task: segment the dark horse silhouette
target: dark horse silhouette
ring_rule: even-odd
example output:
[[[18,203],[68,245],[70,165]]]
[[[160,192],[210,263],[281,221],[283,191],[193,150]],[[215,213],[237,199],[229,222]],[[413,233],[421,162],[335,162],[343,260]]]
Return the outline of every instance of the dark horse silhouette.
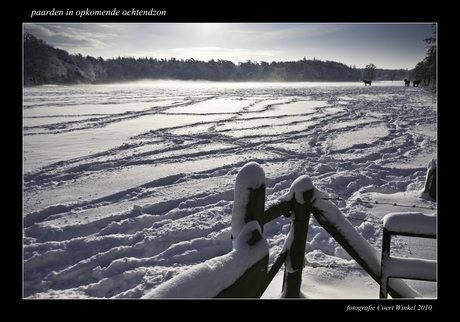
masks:
[[[410,86],[410,80],[404,79],[405,85],[406,86]]]
[[[363,81],[365,84],[366,87],[368,83],[370,86],[372,82],[369,80],[363,80]]]
[[[421,82],[421,80],[415,80],[414,82],[413,80],[413,84],[414,88],[416,85],[418,87]]]

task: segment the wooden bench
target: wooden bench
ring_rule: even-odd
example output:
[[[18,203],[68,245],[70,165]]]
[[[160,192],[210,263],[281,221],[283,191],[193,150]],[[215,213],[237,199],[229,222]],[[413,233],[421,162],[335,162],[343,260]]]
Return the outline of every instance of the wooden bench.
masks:
[[[390,248],[391,236],[395,235],[416,237],[421,238],[436,238],[436,216],[413,212],[407,212],[405,213],[393,213],[386,215],[383,219],[383,236],[382,247],[381,270],[380,298],[387,298],[388,292],[387,293],[389,278],[396,278],[420,280],[432,281],[436,281],[436,260],[429,260],[417,258],[410,258],[390,257]]]

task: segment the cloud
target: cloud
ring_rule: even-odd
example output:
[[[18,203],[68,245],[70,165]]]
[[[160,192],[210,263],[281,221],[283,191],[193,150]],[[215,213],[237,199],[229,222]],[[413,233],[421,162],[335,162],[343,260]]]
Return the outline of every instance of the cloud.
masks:
[[[278,24],[273,24],[234,25],[236,27],[225,31],[229,36],[234,36],[234,38],[238,38],[247,42],[288,42],[294,40],[305,40],[306,38],[321,37],[341,31],[344,27],[344,25],[334,24]]]
[[[45,41],[55,47],[77,52],[93,49],[100,49],[109,47],[113,39],[117,37],[117,33],[112,31],[107,32],[107,25],[93,24],[62,24],[58,25],[52,24],[24,24],[24,31],[28,32]],[[100,31],[105,28],[105,32]],[[120,27],[115,25],[115,27]]]
[[[90,31],[86,31],[79,28],[70,27],[64,32],[56,34],[56,39],[61,42],[67,42],[68,45],[72,45],[78,48],[104,48],[108,46],[108,42],[111,38],[116,37],[116,34],[104,33]]]
[[[55,34],[50,30],[42,25],[36,24],[24,24],[24,31],[35,35],[35,36],[40,38],[51,37]]]

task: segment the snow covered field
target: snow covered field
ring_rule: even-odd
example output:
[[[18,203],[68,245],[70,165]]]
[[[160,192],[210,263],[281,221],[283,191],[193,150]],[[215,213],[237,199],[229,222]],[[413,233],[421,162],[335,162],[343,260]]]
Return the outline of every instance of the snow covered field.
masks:
[[[25,298],[139,298],[174,276],[211,258],[229,253],[232,248],[230,233],[234,183],[237,173],[247,162],[256,161],[263,167],[266,177],[266,205],[288,191],[292,182],[301,175],[309,175],[317,189],[345,199],[334,201],[365,239],[380,252],[382,235],[381,217],[391,212],[412,211],[435,214],[436,203],[422,194],[428,162],[437,155],[436,123],[436,98],[421,88],[405,87],[403,83],[379,82],[366,87],[361,83],[224,83],[153,82],[117,85],[43,86],[24,88],[23,131],[23,244],[23,293]],[[379,286],[324,230],[312,216],[309,228],[302,291],[306,298],[379,298]],[[391,254],[403,257],[420,256],[427,259],[436,259],[436,241],[396,236],[392,242]],[[264,233],[268,241],[271,263],[282,248],[289,229],[289,220],[281,216],[265,226]],[[435,282],[407,282],[425,297],[435,298],[437,293]],[[281,296],[282,269],[262,297],[269,298]],[[398,205],[415,205],[422,208],[406,208]]]

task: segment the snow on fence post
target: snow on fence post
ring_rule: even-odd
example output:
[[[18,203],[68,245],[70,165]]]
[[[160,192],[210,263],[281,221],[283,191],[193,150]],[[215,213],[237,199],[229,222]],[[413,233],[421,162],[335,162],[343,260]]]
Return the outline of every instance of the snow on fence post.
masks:
[[[265,174],[260,165],[255,162],[249,162],[240,170],[236,178],[232,216],[232,239],[234,247],[236,242],[243,227],[248,223],[252,221],[257,221],[262,231],[254,230],[251,237],[247,242],[250,246],[255,244],[263,238],[265,195]],[[268,261],[269,257],[267,251],[267,256],[264,257],[247,270],[236,282],[218,294],[216,297],[260,297],[266,289],[267,283]]]
[[[193,267],[163,283],[143,296],[144,299],[161,298],[198,298],[231,297],[237,298],[246,297],[260,297],[261,290],[264,285],[264,280],[259,277],[267,275],[262,264],[268,265],[268,244],[265,238],[261,238],[253,244],[254,236],[261,236],[260,227],[257,221],[251,221],[244,226],[234,244],[234,248],[231,252],[224,255],[212,258]]]
[[[237,175],[235,184],[234,197],[234,202],[232,212],[232,240],[236,240],[241,229],[250,221],[255,220],[258,222],[263,232],[264,220],[265,187],[265,173],[261,166],[255,162],[249,162],[243,166]]]
[[[437,166],[436,161],[435,159],[431,159],[427,167],[427,172],[424,192],[429,194],[429,196],[435,200],[436,200],[436,194],[437,190],[436,183],[436,178]]]

